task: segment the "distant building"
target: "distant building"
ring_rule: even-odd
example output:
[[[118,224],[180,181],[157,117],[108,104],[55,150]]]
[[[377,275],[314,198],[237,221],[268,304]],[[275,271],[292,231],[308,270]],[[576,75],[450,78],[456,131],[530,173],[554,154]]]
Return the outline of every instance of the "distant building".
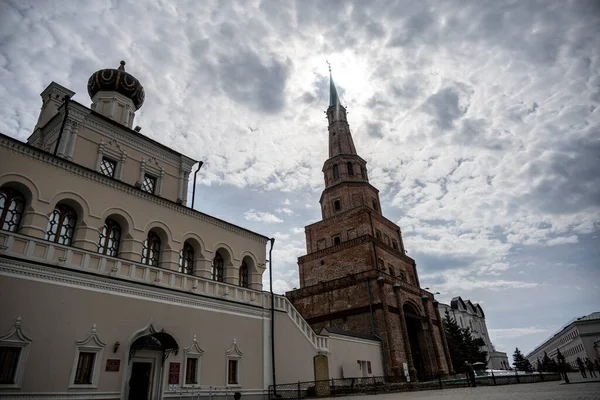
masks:
[[[576,319],[569,323],[556,333],[534,349],[526,357],[536,369],[538,361],[543,359],[545,352],[550,358],[555,358],[557,353],[558,348],[565,357],[565,361],[575,368],[577,367],[576,360],[579,356],[584,361],[586,357],[593,361],[593,360],[600,357],[600,312],[595,312],[588,315]]]
[[[481,349],[488,353],[488,368],[497,369],[510,369],[510,365],[506,352],[496,351],[489,337],[485,320],[485,315],[482,308],[478,303],[474,304],[469,300],[464,300],[460,297],[456,297],[451,300],[451,305],[440,303],[438,305],[439,313],[443,319],[446,311],[453,317],[461,328],[470,328],[474,338],[480,338],[484,343]]]

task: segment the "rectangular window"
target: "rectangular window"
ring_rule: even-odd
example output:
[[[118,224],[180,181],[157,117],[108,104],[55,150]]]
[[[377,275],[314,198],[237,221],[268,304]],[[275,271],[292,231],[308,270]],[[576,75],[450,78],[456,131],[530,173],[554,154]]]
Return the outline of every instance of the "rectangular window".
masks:
[[[392,246],[394,249],[398,249],[398,244],[396,240],[392,239]]]
[[[75,375],[74,384],[92,384],[92,377],[93,369],[96,353],[86,352],[80,352],[79,355],[76,372]]]
[[[100,173],[107,176],[115,178],[116,166],[117,168],[117,162],[113,160],[106,157],[103,157],[100,166]]]
[[[367,366],[368,374],[372,374],[371,362],[369,361],[367,361]]]
[[[238,360],[230,360],[232,359],[228,360],[228,383],[229,385],[233,385],[238,384]]]
[[[395,276],[395,271],[394,267],[390,264],[388,262],[388,268],[390,275]]]
[[[341,239],[340,236],[334,236],[333,239],[333,244],[335,245],[339,245],[341,243]]]
[[[379,269],[385,270],[385,264],[383,259],[378,259],[378,265]]]
[[[14,384],[18,365],[21,348],[17,347],[2,346],[0,349],[0,384]]]
[[[341,204],[340,200],[335,200],[334,203],[334,210],[336,211],[340,211],[341,209]]]
[[[377,202],[375,199],[372,199],[372,205],[374,210],[377,211],[378,211],[378,207]]]
[[[186,367],[186,372],[185,383],[188,384],[197,384],[197,373],[198,359],[196,358],[187,358]]]
[[[145,175],[144,176],[144,180],[143,180],[141,185],[141,189],[149,193],[150,193],[154,194],[156,186],[156,178],[147,174]]]
[[[354,175],[354,171],[353,166],[351,162],[347,162],[347,168],[348,174],[349,176],[353,176]]]
[[[333,166],[333,177],[334,179],[338,179],[339,177],[339,173],[338,166],[339,165],[335,164]]]
[[[365,170],[363,166],[360,166],[360,170],[361,176],[363,179],[366,179],[366,175]]]

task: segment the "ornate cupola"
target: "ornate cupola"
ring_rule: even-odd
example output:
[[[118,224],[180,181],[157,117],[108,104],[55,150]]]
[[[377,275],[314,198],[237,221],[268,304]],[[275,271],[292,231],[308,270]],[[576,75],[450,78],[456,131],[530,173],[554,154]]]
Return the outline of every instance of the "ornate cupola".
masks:
[[[133,127],[133,121],[135,113],[143,104],[145,97],[144,89],[140,82],[133,76],[125,71],[125,61],[121,61],[120,66],[116,69],[103,69],[98,71],[91,75],[88,81],[88,92],[92,101],[91,109],[129,128]]]

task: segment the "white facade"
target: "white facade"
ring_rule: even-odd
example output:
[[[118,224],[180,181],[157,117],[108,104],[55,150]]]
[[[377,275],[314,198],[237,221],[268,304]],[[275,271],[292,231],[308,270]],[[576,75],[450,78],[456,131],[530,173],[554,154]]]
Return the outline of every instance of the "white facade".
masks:
[[[483,310],[479,304],[474,304],[469,300],[464,300],[460,297],[456,297],[451,300],[451,305],[439,303],[438,308],[441,317],[444,318],[446,310],[462,329],[470,328],[473,337],[482,339],[485,344],[481,349],[488,353],[488,368],[497,369],[510,369],[510,365],[508,360],[507,353],[496,351],[489,337]]]
[[[538,360],[542,361],[545,352],[551,358],[556,358],[558,348],[565,357],[565,361],[570,364],[573,368],[577,368],[576,360],[578,357],[584,360],[588,358],[593,361],[600,358],[600,312],[595,312],[586,316],[580,317],[568,324],[525,356],[536,369]]]
[[[379,374],[382,369],[380,342],[367,339],[316,334],[285,296],[274,296],[262,291],[262,275],[266,268],[267,237],[187,207],[187,186],[195,161],[129,128],[144,97],[106,91],[111,72],[102,74],[102,90],[93,97],[93,109],[68,99],[75,93],[53,82],[42,93],[43,106],[35,129],[27,144],[0,133],[0,305],[1,399],[145,399],[226,397],[239,390],[247,398],[263,398],[273,379],[271,340],[274,344],[277,384],[314,380],[317,360],[340,378],[344,365],[357,362],[356,353]]]

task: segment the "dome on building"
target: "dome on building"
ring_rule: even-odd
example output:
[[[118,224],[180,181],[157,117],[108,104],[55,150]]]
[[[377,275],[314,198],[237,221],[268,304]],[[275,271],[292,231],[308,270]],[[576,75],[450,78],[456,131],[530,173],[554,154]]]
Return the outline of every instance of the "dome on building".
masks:
[[[100,91],[115,91],[127,97],[133,101],[136,110],[142,106],[145,98],[144,88],[138,80],[130,74],[124,71],[125,61],[121,61],[118,69],[106,69],[100,70],[91,75],[88,81],[88,92],[91,98]]]

